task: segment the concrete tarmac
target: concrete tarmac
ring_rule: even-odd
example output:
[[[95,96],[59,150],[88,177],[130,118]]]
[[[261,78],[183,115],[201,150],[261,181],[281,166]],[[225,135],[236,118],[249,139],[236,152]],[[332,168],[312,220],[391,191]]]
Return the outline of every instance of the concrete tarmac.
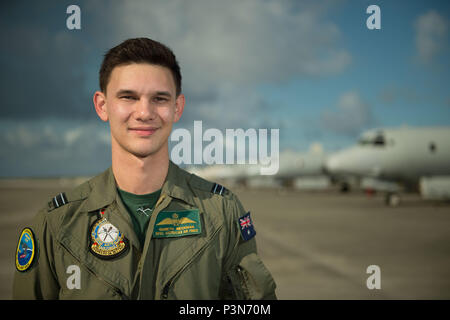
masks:
[[[333,190],[316,192],[242,189],[232,189],[238,196],[246,209],[250,210],[257,234],[258,252],[277,283],[277,294],[279,299],[450,299],[450,203],[424,201],[417,195],[404,195],[402,204],[397,208],[385,207],[381,194],[369,197],[362,193],[341,194]],[[28,224],[39,208],[43,207],[54,195],[69,189],[83,180],[53,179],[20,179],[16,180],[0,180],[0,299],[11,299],[12,277],[15,271],[14,256],[20,231]],[[367,273],[367,268],[374,265],[379,267],[380,289],[369,289],[366,283],[373,284],[374,272]]]

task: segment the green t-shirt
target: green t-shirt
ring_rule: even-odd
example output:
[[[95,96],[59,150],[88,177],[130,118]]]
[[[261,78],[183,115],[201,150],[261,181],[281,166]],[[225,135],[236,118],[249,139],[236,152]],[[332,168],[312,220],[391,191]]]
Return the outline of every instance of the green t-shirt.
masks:
[[[161,189],[150,194],[138,195],[124,191],[118,188],[118,191],[122,201],[130,214],[133,225],[134,230],[140,242],[142,248],[144,244],[148,224],[155,205],[158,200],[161,193]]]

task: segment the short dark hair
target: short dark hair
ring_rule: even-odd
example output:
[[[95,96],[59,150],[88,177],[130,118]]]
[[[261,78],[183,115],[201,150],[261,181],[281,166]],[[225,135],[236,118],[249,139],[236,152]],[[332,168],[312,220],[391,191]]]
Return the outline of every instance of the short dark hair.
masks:
[[[146,38],[134,38],[126,40],[120,44],[112,48],[105,54],[99,73],[99,82],[101,91],[106,93],[106,88],[110,78],[113,69],[118,66],[134,63],[147,63],[162,66],[168,68],[172,73],[175,83],[177,97],[181,92],[181,81],[182,79],[179,65],[173,52],[165,45],[157,41]]]

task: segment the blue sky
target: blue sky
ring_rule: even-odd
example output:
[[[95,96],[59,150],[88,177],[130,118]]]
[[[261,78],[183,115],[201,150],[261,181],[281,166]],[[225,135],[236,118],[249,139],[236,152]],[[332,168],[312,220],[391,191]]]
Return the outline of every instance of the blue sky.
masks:
[[[318,121],[318,116],[325,110],[336,110],[336,102],[343,93],[354,91],[369,104],[374,119],[356,130],[360,131],[375,126],[398,126],[402,125],[421,126],[449,125],[450,119],[449,89],[449,68],[448,33],[442,39],[446,45],[442,47],[442,52],[432,57],[432,61],[422,62],[417,56],[416,40],[417,32],[414,26],[419,16],[434,10],[439,13],[448,20],[449,3],[434,2],[392,1],[355,1],[346,3],[331,19],[340,27],[342,44],[352,54],[352,60],[349,66],[338,74],[314,79],[302,77],[295,77],[285,86],[261,86],[269,100],[281,102],[287,113],[298,116],[300,120],[298,131],[307,135],[307,123]],[[352,142],[354,132],[340,132],[339,137],[332,137],[320,125],[316,122],[309,135],[313,139],[315,134],[324,138],[320,142],[329,149],[340,148]],[[365,25],[365,19],[368,15],[363,14],[368,5],[376,2],[380,6],[382,15],[382,30],[368,30]],[[294,134],[287,134],[287,146],[294,148],[298,137]],[[300,122],[303,116],[306,123]],[[300,103],[302,110],[297,110]]]
[[[92,94],[98,87],[98,71],[103,54],[111,47],[130,37],[146,36],[161,41],[173,49],[181,65],[183,76],[183,90],[187,99],[185,114],[177,127],[191,129],[195,120],[202,120],[204,128],[280,128],[280,150],[307,151],[312,143],[320,143],[329,152],[351,145],[362,131],[376,127],[417,126],[450,126],[449,60],[450,3],[446,1],[213,1],[202,0],[181,1],[132,1],[17,1],[7,6],[3,5],[0,14],[0,35],[4,44],[0,57],[2,67],[0,92],[2,100],[0,112],[0,176],[32,176],[93,175],[110,165],[109,128],[96,117],[92,104]],[[81,9],[81,30],[67,30],[66,25],[66,7],[76,3]],[[381,8],[381,30],[369,30],[366,26],[366,9],[372,3]]]

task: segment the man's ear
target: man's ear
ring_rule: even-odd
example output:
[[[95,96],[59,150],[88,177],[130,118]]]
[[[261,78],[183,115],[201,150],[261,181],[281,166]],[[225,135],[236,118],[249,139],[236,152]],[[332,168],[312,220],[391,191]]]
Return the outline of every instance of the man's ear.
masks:
[[[175,113],[174,118],[174,122],[178,122],[184,110],[185,102],[185,97],[183,94],[179,94],[177,98],[176,97]]]
[[[106,103],[106,96],[103,92],[99,91],[94,92],[93,100],[96,112],[99,117],[102,121],[108,121],[108,117]]]

